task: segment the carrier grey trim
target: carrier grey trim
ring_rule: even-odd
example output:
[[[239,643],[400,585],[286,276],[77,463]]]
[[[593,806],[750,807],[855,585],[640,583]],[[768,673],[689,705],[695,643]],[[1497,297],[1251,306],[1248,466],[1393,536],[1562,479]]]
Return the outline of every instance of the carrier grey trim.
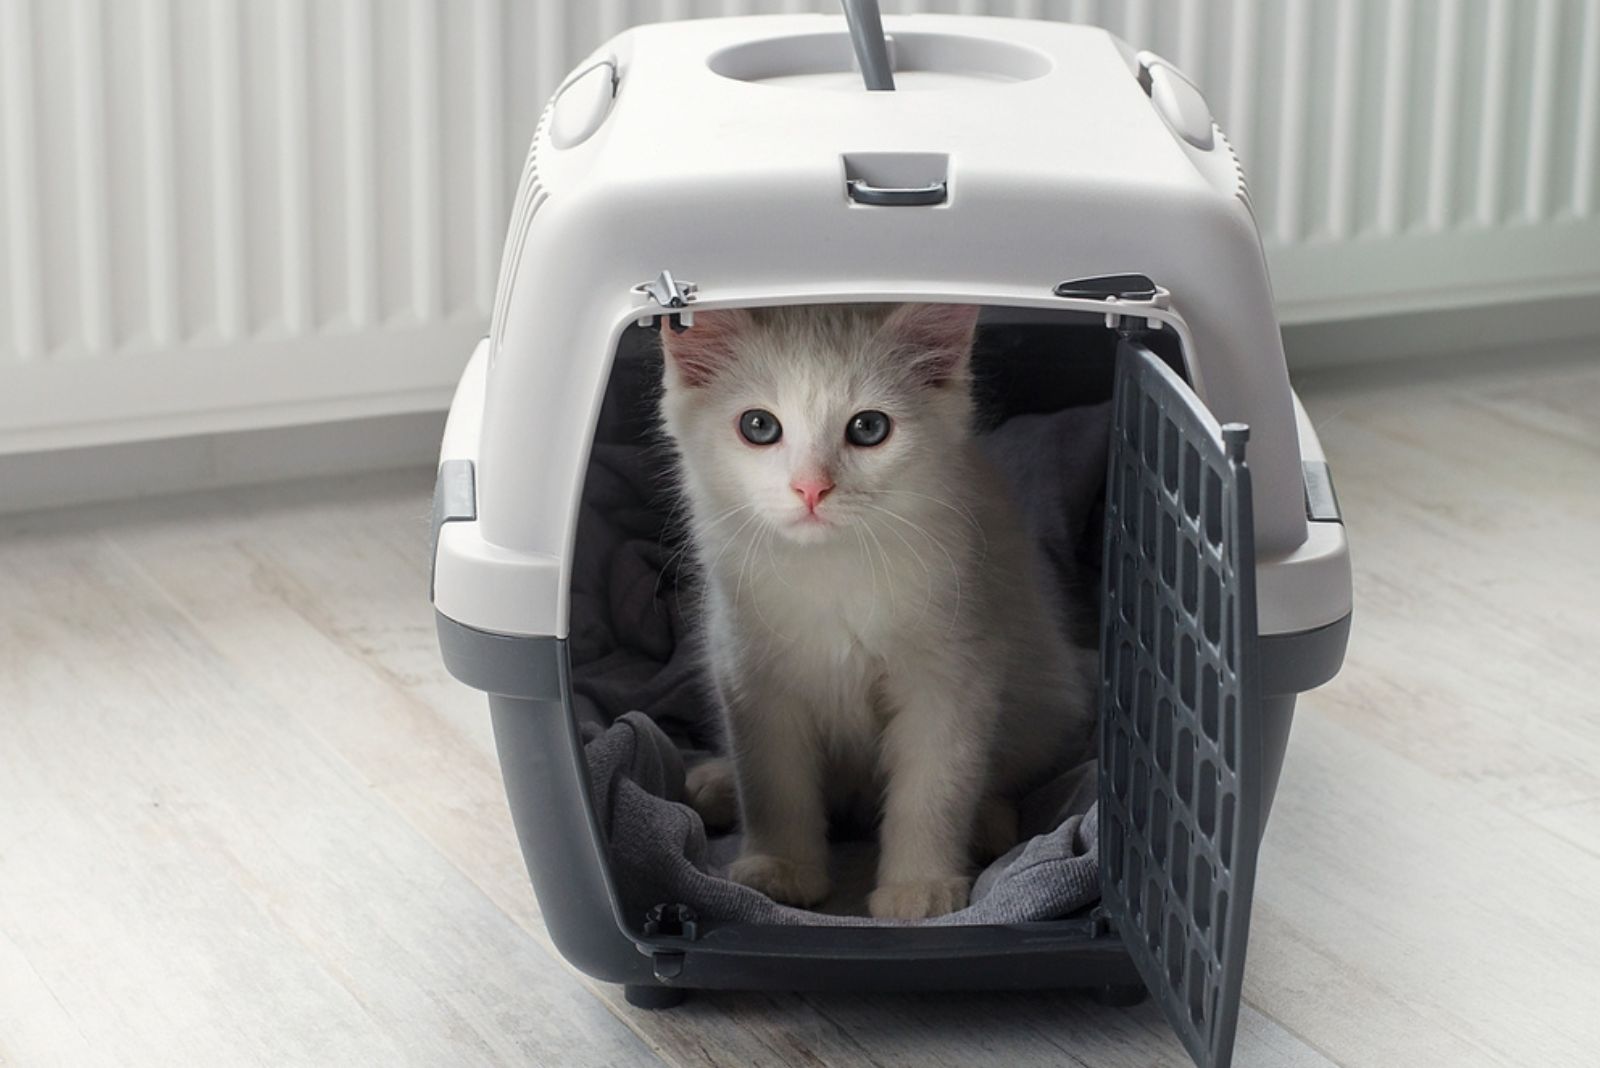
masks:
[[[551,938],[562,955],[583,972],[604,981],[646,986],[654,983],[653,963],[629,933],[635,925],[620,913],[606,855],[603,832],[595,818],[587,768],[569,698],[539,701],[491,694],[489,701],[496,747],[519,842]],[[554,651],[560,692],[568,692],[564,644],[555,639],[542,639]]]
[[[1325,626],[1303,631],[1259,636],[1260,692],[1264,695],[1296,694],[1321,686],[1336,675],[1344,659],[1351,623],[1351,613]]]
[[[562,640],[554,637],[504,635],[475,629],[449,618],[436,610],[436,630],[445,665],[454,677],[473,688],[490,694],[540,701],[565,701],[563,670],[564,652]]]
[[[439,533],[444,523],[452,521],[476,521],[475,469],[472,461],[465,459],[450,459],[442,462],[438,470],[433,498],[430,531],[429,560],[430,567],[429,590],[430,603],[433,599]]]
[[[561,640],[551,637],[505,635],[468,627],[436,611],[436,627],[446,666],[458,680],[481,691],[536,700],[557,700],[561,696],[555,688]],[[1259,639],[1262,695],[1293,695],[1325,684],[1337,674],[1346,650],[1351,623],[1351,614],[1333,623],[1306,631],[1261,635]]]
[[[1307,518],[1312,521],[1323,521],[1342,522],[1342,517],[1333,484],[1330,466],[1324,461],[1302,461],[1306,498]]]

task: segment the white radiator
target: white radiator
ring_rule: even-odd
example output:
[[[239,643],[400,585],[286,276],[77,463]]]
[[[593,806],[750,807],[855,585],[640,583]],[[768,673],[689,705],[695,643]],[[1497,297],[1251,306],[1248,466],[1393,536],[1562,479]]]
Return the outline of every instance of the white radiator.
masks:
[[[543,98],[572,62],[606,36],[634,22],[722,13],[837,9],[831,0],[591,0],[0,0],[0,453],[440,407],[489,311],[517,172]],[[1199,82],[1245,159],[1286,322],[1600,292],[1600,0],[1000,0],[917,4],[885,0],[885,11],[939,10],[1094,21],[1168,57]]]

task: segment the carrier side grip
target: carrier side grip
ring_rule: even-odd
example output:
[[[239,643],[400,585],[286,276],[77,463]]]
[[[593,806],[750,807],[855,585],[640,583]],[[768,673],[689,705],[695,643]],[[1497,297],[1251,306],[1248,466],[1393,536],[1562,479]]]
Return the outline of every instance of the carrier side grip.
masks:
[[[453,521],[473,521],[477,518],[474,462],[467,459],[446,459],[439,465],[432,504],[429,550],[429,593],[430,603],[434,598],[439,534],[444,524]]]
[[[1342,515],[1335,491],[1329,464],[1323,460],[1304,460],[1302,466],[1305,486],[1307,519],[1314,522],[1342,522]]]

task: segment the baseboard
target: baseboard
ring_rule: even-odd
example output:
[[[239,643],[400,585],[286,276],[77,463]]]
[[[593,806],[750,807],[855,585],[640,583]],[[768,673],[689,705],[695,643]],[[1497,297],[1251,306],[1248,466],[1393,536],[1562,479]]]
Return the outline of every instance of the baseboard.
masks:
[[[1576,350],[1587,345],[1600,352],[1600,296],[1590,295],[1514,303],[1288,325],[1281,330],[1291,372],[1312,372],[1330,368],[1401,361],[1431,361],[1457,354],[1478,364],[1493,360],[1495,353],[1535,356],[1542,349]]]
[[[444,423],[443,411],[400,414],[295,427],[250,430],[0,456],[0,513],[15,512],[307,477],[435,464]]]

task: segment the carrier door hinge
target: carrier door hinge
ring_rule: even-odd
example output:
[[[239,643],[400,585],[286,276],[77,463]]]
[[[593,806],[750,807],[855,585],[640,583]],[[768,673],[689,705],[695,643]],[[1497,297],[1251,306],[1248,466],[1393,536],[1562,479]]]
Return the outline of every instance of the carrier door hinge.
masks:
[[[695,297],[698,286],[692,282],[678,280],[669,270],[663,269],[656,278],[634,286],[632,291],[643,295],[664,309],[669,309],[669,313],[665,316],[674,332],[679,333],[693,325],[693,312],[687,306]],[[660,327],[663,316],[657,313],[640,316],[637,323],[642,327]]]
[[[649,939],[681,939],[686,942],[693,942],[699,935],[698,916],[691,907],[678,903],[662,903],[654,906],[647,912],[642,927],[642,934]],[[648,947],[652,962],[654,976],[659,982],[670,983],[681,976],[685,962],[685,953],[680,950],[661,947],[658,942]]]
[[[654,906],[647,912],[642,927],[643,934],[648,938],[666,937],[681,938],[692,941],[698,937],[698,916],[691,907],[680,903],[662,903]]]

